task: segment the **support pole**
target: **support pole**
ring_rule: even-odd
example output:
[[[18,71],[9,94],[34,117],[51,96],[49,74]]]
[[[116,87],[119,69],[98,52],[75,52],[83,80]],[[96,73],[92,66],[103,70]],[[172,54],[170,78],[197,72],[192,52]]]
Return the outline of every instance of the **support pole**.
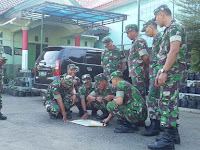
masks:
[[[27,27],[23,27],[22,29],[23,31],[23,35],[22,50],[22,65],[21,69],[24,70],[28,70],[28,28]]]
[[[124,50],[123,39],[123,31],[124,25],[124,21],[122,21],[122,28],[121,41],[121,50]]]
[[[138,0],[138,31],[140,31],[140,0]]]
[[[41,40],[40,51],[40,55],[42,53],[43,49],[43,27],[44,17],[44,13],[42,12],[41,26]]]

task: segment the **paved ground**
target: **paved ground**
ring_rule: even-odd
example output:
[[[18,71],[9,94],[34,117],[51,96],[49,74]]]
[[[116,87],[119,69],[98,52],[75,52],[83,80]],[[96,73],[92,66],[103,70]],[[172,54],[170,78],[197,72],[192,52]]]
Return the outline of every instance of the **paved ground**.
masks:
[[[4,99],[2,112],[9,118],[5,121],[0,121],[0,149],[3,150],[103,150],[146,150],[147,148],[146,144],[153,142],[155,137],[144,137],[140,135],[141,131],[145,129],[141,128],[139,132],[128,134],[117,134],[113,133],[113,129],[116,125],[116,119],[112,120],[109,126],[105,127],[86,127],[70,123],[65,123],[61,120],[53,120],[49,119],[48,115],[45,110],[42,104],[42,97],[15,97],[7,95],[3,95],[3,99]],[[200,150],[200,110],[181,109],[181,124],[180,128],[181,140],[181,145],[176,145],[176,150]],[[77,110],[74,106],[73,111],[73,119],[77,119],[76,115]]]

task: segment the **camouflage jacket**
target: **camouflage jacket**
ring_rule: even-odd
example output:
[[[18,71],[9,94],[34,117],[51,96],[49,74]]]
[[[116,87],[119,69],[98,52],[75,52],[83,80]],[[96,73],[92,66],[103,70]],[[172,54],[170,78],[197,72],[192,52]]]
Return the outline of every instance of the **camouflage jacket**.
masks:
[[[68,87],[64,87],[62,84],[60,79],[56,79],[58,80],[54,80],[48,87],[46,95],[46,100],[51,100],[60,98],[64,98],[67,94],[71,94],[72,90],[73,92],[74,86]]]
[[[117,84],[116,91],[117,89],[116,93],[116,97],[122,97],[123,99],[123,105],[132,105],[132,108],[137,111],[141,112],[142,110],[143,105],[143,101],[144,101],[138,90],[131,84],[128,82],[124,80],[122,81],[121,81]]]
[[[100,90],[98,87],[98,86],[95,85],[95,89],[90,93],[92,96],[102,96],[103,98],[107,96],[108,95],[115,95],[116,91],[116,89],[112,84],[108,82],[108,85],[105,91]]]
[[[79,92],[80,98],[86,98],[95,88],[95,83],[93,82],[92,81],[91,85],[92,86],[88,89],[87,90],[83,84],[79,89]]]
[[[145,39],[141,38],[139,35],[133,40],[132,45],[132,46],[129,53],[128,61],[129,71],[129,75],[130,75],[135,71],[137,67],[142,67],[144,69],[145,64],[141,56],[146,55],[148,55],[147,48],[148,50],[148,47]]]
[[[77,93],[78,91],[78,90],[81,85],[81,81],[79,77],[76,76],[72,78],[74,79],[72,80],[76,80],[77,82],[76,86],[74,86]],[[66,73],[63,75],[67,74],[68,76],[68,73]]]
[[[180,41],[180,50],[177,58],[175,62],[168,72],[172,74],[177,73],[181,73],[185,71],[186,67],[186,61],[185,59],[187,47],[187,40],[186,31],[184,26],[178,23],[177,24],[175,20],[172,20],[168,27],[164,30],[164,35],[163,33],[162,40],[160,46],[160,50],[157,56],[158,58],[159,69],[162,69],[166,61],[168,53],[169,53],[170,49],[170,43],[174,42],[175,41]]]
[[[162,35],[159,31],[158,33],[154,39],[153,40],[152,49],[150,53],[149,52],[150,57],[149,58],[150,62],[150,66],[149,73],[150,77],[156,77],[158,69],[158,64],[157,62],[158,58],[157,60],[157,55],[160,49],[160,45],[162,37]]]
[[[125,54],[123,50],[121,50],[115,46],[114,45],[114,49],[110,50],[105,50],[102,52],[101,59],[101,63],[103,67],[104,65],[104,73],[109,76],[110,76],[111,73],[118,70],[121,71],[122,71],[122,63],[125,62],[126,62]]]
[[[5,57],[5,53],[2,45],[0,45],[0,59],[4,59]],[[2,72],[2,68],[3,64],[0,64],[0,72]]]

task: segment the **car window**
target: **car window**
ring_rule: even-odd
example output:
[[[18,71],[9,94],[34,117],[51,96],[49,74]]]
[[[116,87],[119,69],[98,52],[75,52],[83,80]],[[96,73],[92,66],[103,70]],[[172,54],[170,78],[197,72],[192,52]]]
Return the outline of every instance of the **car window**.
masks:
[[[42,55],[38,58],[38,62],[45,62],[47,64],[55,64],[56,61],[58,57],[60,51],[44,51]]]
[[[84,63],[85,50],[81,49],[83,50],[79,49],[71,49],[68,54],[68,56],[69,60],[73,62],[74,63]]]
[[[88,64],[101,65],[101,52],[89,51],[87,51],[86,56],[86,63]]]

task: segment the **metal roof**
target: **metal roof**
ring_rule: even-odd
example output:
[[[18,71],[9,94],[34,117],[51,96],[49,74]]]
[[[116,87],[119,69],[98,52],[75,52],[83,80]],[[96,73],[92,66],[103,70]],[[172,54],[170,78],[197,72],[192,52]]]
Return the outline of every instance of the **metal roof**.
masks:
[[[21,13],[22,18],[37,20],[42,18],[42,14],[44,14],[44,20],[53,21],[62,23],[78,25],[84,27],[88,28],[97,26],[109,24],[122,21],[127,19],[127,15],[110,12],[103,11],[85,8],[72,6],[66,5],[50,2],[45,2],[40,4],[32,6],[23,10],[22,11],[22,15]]]

